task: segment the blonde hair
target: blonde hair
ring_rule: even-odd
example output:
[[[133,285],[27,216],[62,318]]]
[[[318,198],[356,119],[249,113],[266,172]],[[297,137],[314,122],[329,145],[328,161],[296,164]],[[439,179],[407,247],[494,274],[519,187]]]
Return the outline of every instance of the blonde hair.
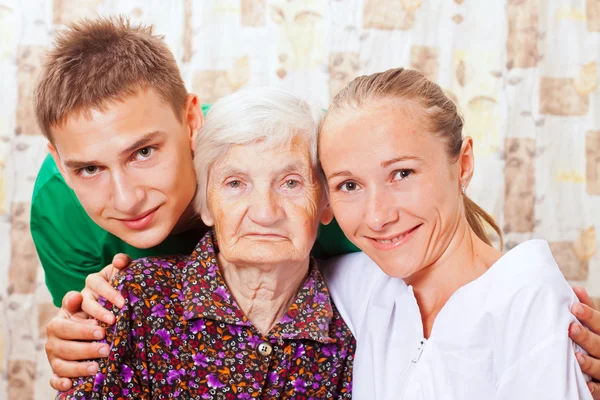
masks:
[[[366,76],[358,77],[348,84],[332,101],[324,122],[338,112],[350,109],[358,109],[370,103],[384,99],[395,100],[406,100],[414,102],[422,108],[424,117],[423,119],[429,131],[433,132],[446,142],[447,155],[452,160],[456,160],[460,153],[463,141],[462,131],[463,125],[463,120],[459,113],[455,104],[447,97],[439,86],[425,78],[422,74],[416,71],[402,68],[397,68]],[[491,241],[485,229],[486,223],[498,234],[501,249],[503,244],[502,232],[492,217],[468,197],[464,194],[464,207],[467,220],[471,228],[480,239],[491,246]]]
[[[34,97],[36,118],[44,136],[52,142],[50,129],[64,122],[69,115],[76,112],[88,113],[91,109],[101,109],[109,101],[119,101],[142,90],[153,89],[173,110],[178,119],[183,120],[187,91],[172,53],[161,37],[153,35],[151,26],[132,25],[126,17],[109,17],[111,18],[84,19],[73,24],[58,33],[54,46],[47,55],[41,74],[36,85]]]

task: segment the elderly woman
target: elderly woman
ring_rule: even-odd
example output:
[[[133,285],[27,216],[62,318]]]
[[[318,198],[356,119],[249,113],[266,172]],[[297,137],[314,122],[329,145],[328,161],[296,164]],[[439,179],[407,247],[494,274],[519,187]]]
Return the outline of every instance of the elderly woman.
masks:
[[[420,73],[400,68],[358,78],[349,84],[333,101],[321,130],[319,142],[322,167],[327,178],[331,205],[337,221],[348,238],[365,252],[341,257],[325,269],[333,297],[357,338],[353,397],[361,399],[454,399],[458,400],[503,399],[591,399],[580,365],[585,359],[566,334],[574,318],[568,310],[577,300],[553,259],[548,244],[540,240],[526,241],[504,255],[492,247],[484,226],[489,225],[500,234],[492,218],[467,197],[466,192],[474,170],[472,138],[462,136],[462,121],[455,106],[437,85],[424,78]]]
[[[322,112],[291,95],[275,89],[259,89],[239,92],[214,104],[197,139],[196,152],[204,156],[195,162],[199,185],[197,202],[202,220],[213,228],[200,240],[192,255],[140,259],[113,282],[126,300],[121,310],[113,306],[117,324],[107,330],[106,340],[111,346],[109,358],[100,361],[100,372],[94,377],[80,379],[70,391],[59,393],[59,398],[169,398],[173,397],[222,399],[271,398],[350,398],[354,338],[332,302],[318,267],[309,255],[316,238],[319,222],[328,223],[332,219],[321,177],[316,171],[316,133]]]

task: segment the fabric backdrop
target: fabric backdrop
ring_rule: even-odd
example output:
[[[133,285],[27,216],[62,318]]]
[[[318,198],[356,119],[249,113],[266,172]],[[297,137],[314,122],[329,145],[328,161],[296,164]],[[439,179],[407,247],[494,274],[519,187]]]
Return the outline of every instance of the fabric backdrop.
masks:
[[[49,370],[44,352],[45,324],[55,314],[28,228],[30,199],[36,174],[46,152],[46,143],[35,123],[32,106],[32,91],[43,54],[51,44],[55,30],[80,17],[121,13],[154,26],[173,50],[189,90],[198,94],[203,102],[212,102],[246,85],[278,85],[321,102],[323,107],[352,77],[400,66],[418,69],[441,85],[460,107],[466,119],[465,134],[474,137],[477,170],[467,193],[496,217],[505,234],[506,250],[529,238],[547,239],[567,279],[585,286],[596,298],[600,297],[600,256],[597,251],[600,225],[600,93],[598,87],[598,64],[600,60],[600,0],[167,0],[143,1],[107,0],[0,0],[0,399],[50,399]]]

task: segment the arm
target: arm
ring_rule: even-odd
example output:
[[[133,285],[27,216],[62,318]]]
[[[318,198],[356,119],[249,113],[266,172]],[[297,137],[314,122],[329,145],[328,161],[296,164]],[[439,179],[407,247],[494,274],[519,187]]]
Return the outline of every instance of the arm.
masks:
[[[71,388],[72,382],[70,378],[94,375],[98,370],[98,364],[87,360],[107,357],[110,348],[105,344],[93,341],[104,338],[105,332],[103,328],[97,324],[97,320],[102,320],[108,325],[114,324],[115,316],[98,303],[98,296],[102,296],[120,308],[124,305],[124,300],[120,293],[109,283],[117,272],[126,268],[130,262],[129,257],[120,253],[113,258],[113,263],[98,273],[92,274],[86,280],[87,284],[82,293],[74,292],[67,293],[64,298],[62,307],[57,316],[51,320],[47,327],[46,353],[54,374],[49,382],[54,389],[64,391]],[[89,312],[83,312],[82,308],[86,308]],[[90,319],[90,315],[96,319]]]
[[[496,399],[588,399],[592,398],[586,382],[586,378],[582,372],[576,357],[578,347],[564,334],[569,325],[574,319],[568,310],[576,300],[575,294],[571,291],[558,269],[548,268],[536,277],[523,278],[533,282],[527,288],[516,293],[507,309],[503,324],[512,329],[499,331],[495,339],[497,346],[496,362],[498,366],[498,386]]]
[[[45,272],[46,283],[56,306],[61,306],[61,300],[68,291],[83,289],[85,279],[88,274],[99,271],[106,263],[101,260],[102,249],[101,245],[103,237],[107,234],[90,220],[72,191],[66,184],[58,172],[52,172],[56,167],[51,159],[47,159],[40,170],[32,198],[31,215],[31,232],[37,252]]]
[[[581,324],[577,323],[572,323],[569,329],[569,335],[572,340],[588,352],[588,356],[582,353],[577,354],[583,372],[587,374],[595,380],[587,384],[595,400],[600,400],[600,368],[600,312],[591,300],[583,287],[574,287],[573,289],[581,303],[576,303],[571,307],[571,311],[578,319]]]
[[[111,348],[108,358],[99,359],[99,372],[92,376],[73,379],[73,388],[65,392],[59,392],[57,399],[64,399],[129,398],[143,399],[149,398],[148,371],[146,363],[145,346],[139,346],[138,341],[144,339],[131,334],[132,327],[143,324],[143,314],[139,308],[139,302],[144,302],[141,288],[134,278],[133,274],[119,274],[113,282],[113,286],[122,288],[120,293],[124,299],[124,304],[120,309],[102,298],[99,304],[110,309],[116,316],[116,323],[112,326],[100,323],[106,330],[106,337],[103,342]]]

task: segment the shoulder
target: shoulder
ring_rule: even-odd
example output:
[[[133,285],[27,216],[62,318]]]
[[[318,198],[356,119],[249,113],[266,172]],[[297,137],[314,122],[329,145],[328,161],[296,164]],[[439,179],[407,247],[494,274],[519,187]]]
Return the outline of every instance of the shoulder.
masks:
[[[127,269],[121,271],[115,275],[112,281],[112,286],[119,290],[128,303],[132,306],[141,305],[145,304],[145,299],[159,299],[159,301],[165,300],[171,294],[182,289],[182,272],[189,256],[178,255],[174,256],[148,257],[133,261]],[[108,303],[104,300],[103,306]]]
[[[362,279],[369,277],[377,278],[386,276],[374,262],[363,252],[357,252],[328,259],[320,262],[320,267],[326,281],[338,279],[341,277],[347,277],[353,279],[357,279],[362,276]]]
[[[541,292],[554,293],[561,298],[565,297],[571,299],[572,291],[554,259],[547,241],[541,240],[529,240],[517,246],[508,252],[493,266],[494,272],[492,276],[494,283],[498,289],[515,294],[524,292],[532,294]]]
[[[36,179],[33,192],[32,200],[35,200],[38,196],[40,192],[44,192],[48,190],[65,188],[63,189],[69,189],[56,164],[53,158],[49,155],[47,155],[41,166]]]

